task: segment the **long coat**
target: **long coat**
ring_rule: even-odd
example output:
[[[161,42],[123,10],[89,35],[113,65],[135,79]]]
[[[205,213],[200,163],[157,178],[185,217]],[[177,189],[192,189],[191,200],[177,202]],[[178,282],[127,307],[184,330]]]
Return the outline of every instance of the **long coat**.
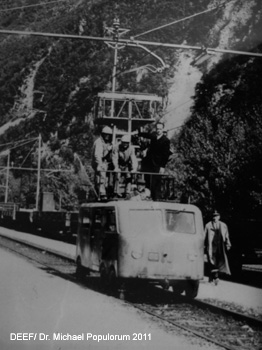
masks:
[[[92,166],[95,171],[100,170],[107,170],[108,166],[107,166],[110,161],[110,159],[112,151],[112,146],[110,143],[106,143],[103,139],[101,135],[100,137],[95,140],[92,150]]]
[[[139,133],[139,136],[147,138],[151,140],[150,146],[149,146],[146,157],[144,158],[142,163],[143,167],[143,171],[154,172],[158,173],[160,169],[161,168],[165,168],[166,165],[169,159],[170,154],[170,140],[164,135],[157,139],[157,137],[155,134],[143,133]]]
[[[226,251],[226,249],[230,249],[231,245],[230,239],[229,236],[228,228],[226,224],[220,221],[218,221],[218,229],[217,229],[222,238],[222,248],[221,253],[219,257],[215,256],[213,249],[214,247],[214,240],[216,229],[213,221],[210,221],[205,227],[205,237],[207,256],[209,264],[214,268],[218,268],[219,271],[227,274],[231,274],[230,270],[227,256]]]

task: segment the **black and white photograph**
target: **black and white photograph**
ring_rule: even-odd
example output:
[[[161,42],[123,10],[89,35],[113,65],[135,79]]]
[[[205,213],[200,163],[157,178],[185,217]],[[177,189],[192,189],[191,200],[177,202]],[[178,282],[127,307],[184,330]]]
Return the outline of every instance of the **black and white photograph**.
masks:
[[[262,350],[262,0],[0,0],[0,350],[133,350]]]

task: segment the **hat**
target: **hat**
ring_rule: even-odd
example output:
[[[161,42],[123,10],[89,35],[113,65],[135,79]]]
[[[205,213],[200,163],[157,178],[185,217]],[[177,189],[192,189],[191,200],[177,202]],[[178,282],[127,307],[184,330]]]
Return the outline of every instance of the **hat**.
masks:
[[[130,143],[131,139],[129,135],[124,135],[121,139],[122,142]]]
[[[145,180],[141,179],[138,179],[137,182],[137,184],[141,184],[145,185],[146,184]]]
[[[212,216],[215,217],[216,216],[220,216],[220,213],[215,210],[216,211],[214,211]]]
[[[102,129],[102,133],[107,134],[113,134],[112,129],[110,127],[106,126]]]

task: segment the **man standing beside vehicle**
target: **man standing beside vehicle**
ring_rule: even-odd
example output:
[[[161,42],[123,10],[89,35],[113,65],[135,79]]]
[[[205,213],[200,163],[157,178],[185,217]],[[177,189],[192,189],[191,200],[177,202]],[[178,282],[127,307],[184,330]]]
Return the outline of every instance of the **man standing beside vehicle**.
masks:
[[[220,214],[216,211],[212,215],[212,220],[206,224],[205,229],[205,237],[207,257],[209,270],[209,282],[214,282],[216,286],[219,281],[219,274],[220,272],[228,274],[231,274],[230,270],[226,251],[227,251],[231,248],[231,244],[227,225],[224,222],[220,221]]]

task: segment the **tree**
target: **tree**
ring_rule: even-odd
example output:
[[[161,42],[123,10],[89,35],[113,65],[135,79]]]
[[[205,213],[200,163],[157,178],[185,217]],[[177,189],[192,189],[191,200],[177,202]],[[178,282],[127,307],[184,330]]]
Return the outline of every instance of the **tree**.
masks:
[[[190,192],[194,202],[200,206],[204,213],[208,213],[211,209],[216,208],[229,216],[259,217],[262,206],[262,179],[261,175],[262,149],[262,122],[261,118],[262,104],[261,92],[262,88],[262,73],[261,63],[259,59],[240,58],[236,57],[214,68],[203,80],[198,86],[192,115],[181,131],[177,143],[177,151],[184,164],[183,179],[184,187]]]

